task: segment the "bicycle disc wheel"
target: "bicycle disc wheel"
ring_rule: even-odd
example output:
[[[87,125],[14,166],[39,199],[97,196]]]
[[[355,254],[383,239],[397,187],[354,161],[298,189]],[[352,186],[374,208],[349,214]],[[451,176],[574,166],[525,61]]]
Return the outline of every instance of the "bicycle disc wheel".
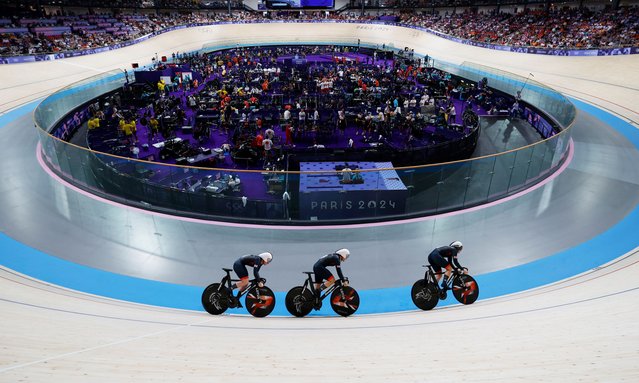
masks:
[[[229,293],[227,289],[223,287],[218,283],[214,283],[206,287],[202,295],[201,301],[204,309],[209,313],[213,315],[218,315],[224,313],[228,308],[228,301]]]
[[[330,301],[333,309],[336,313],[344,317],[349,316],[356,312],[359,306],[360,301],[359,296],[356,290],[349,286],[341,286],[336,288],[331,295]]]
[[[479,289],[478,285],[476,281],[471,275],[462,274],[455,277],[452,284],[452,290],[453,294],[457,301],[461,303],[466,305],[474,303],[477,299],[479,295]]]
[[[438,303],[439,299],[439,290],[436,284],[431,283],[427,283],[424,279],[420,279],[413,284],[411,291],[411,297],[413,302],[416,306],[422,310],[430,310],[434,308]]]
[[[308,289],[304,290],[303,286],[296,286],[289,291],[286,296],[285,301],[286,307],[289,313],[294,316],[299,317],[303,317],[307,315],[312,311],[314,302],[314,297],[312,292]]]
[[[275,306],[275,297],[273,291],[266,286],[262,287],[256,287],[247,292],[245,300],[246,307],[250,314],[256,317],[264,317],[270,314],[273,310]]]

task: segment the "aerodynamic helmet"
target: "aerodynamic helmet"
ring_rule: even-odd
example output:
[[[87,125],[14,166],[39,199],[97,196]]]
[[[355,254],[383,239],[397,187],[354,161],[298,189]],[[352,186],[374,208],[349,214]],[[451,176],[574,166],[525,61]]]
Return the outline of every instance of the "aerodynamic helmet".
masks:
[[[463,247],[463,244],[459,241],[455,241],[450,244],[450,247],[457,249],[458,253],[462,251]]]
[[[344,248],[343,249],[337,250],[335,253],[339,255],[342,259],[342,261],[344,261],[349,257],[350,253],[350,252],[348,249]]]
[[[269,264],[272,260],[273,257],[271,253],[269,252],[263,252],[258,255],[264,262],[265,264]]]

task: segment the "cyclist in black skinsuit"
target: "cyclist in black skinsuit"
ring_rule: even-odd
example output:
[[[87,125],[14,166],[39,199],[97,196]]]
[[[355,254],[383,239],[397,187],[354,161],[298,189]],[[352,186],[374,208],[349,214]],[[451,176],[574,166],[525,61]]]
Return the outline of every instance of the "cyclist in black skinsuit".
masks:
[[[313,269],[315,276],[315,284],[314,284],[316,291],[320,291],[331,286],[335,281],[335,280],[332,274],[327,268],[327,266],[334,266],[340,279],[343,280],[344,285],[348,285],[348,281],[344,281],[344,277],[341,270],[341,262],[344,262],[349,256],[351,252],[347,249],[341,249],[333,253],[326,255],[321,258],[314,264]],[[327,282],[323,283],[324,279]]]
[[[259,281],[260,280],[259,271],[262,266],[268,264],[272,261],[272,254],[268,252],[264,252],[257,255],[245,255],[241,257],[234,262],[233,268],[235,272],[240,280],[232,285],[233,290],[234,289],[238,288],[237,296],[248,287],[248,271],[246,266],[253,267],[254,278]],[[262,280],[258,284],[259,288],[264,286]],[[239,298],[235,297],[238,305],[239,303]]]
[[[438,283],[441,277],[441,272],[442,268],[446,269],[442,286],[442,291],[446,290],[447,282],[450,277],[453,268],[468,270],[461,266],[457,258],[457,256],[461,253],[463,246],[460,241],[454,241],[449,246],[445,246],[434,249],[428,256],[428,261],[433,268],[436,274],[435,275]]]

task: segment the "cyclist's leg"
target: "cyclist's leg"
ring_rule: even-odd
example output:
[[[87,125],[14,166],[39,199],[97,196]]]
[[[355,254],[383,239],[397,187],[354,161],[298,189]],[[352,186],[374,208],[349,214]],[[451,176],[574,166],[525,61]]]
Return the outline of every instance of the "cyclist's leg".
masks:
[[[442,276],[441,269],[442,271],[442,267],[446,267],[447,263],[445,259],[434,249],[428,256],[428,263],[432,266],[435,276],[437,282],[438,284]]]
[[[326,282],[324,282],[322,290],[330,287],[335,283],[335,279],[333,275],[331,273],[330,277],[326,278]]]
[[[248,285],[248,272],[245,265],[238,261],[236,261],[233,266],[235,272],[240,280],[236,283],[232,285],[232,289],[238,288],[238,295],[245,290]]]
[[[442,283],[442,287],[443,289],[447,289],[447,284],[452,272],[452,266],[453,265],[449,264],[445,266],[445,268],[444,279]]]
[[[325,280],[334,279],[332,275],[329,270],[325,267],[323,266],[315,265],[313,269],[315,276],[315,284],[314,282],[315,291],[320,291],[321,286],[324,285],[321,283]]]

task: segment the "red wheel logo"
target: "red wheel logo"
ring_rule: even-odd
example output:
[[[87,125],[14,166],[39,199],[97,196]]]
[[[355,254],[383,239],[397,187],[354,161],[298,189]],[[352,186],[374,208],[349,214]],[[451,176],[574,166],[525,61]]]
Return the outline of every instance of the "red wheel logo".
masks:
[[[266,295],[264,296],[258,296],[250,294],[246,296],[252,300],[254,300],[251,305],[251,306],[247,308],[253,313],[254,313],[258,310],[263,309],[270,307],[273,303],[274,297]]]
[[[336,294],[332,301],[332,305],[344,307],[352,309],[356,309],[357,307],[350,303],[354,298],[355,296],[354,290],[352,290],[347,293],[343,292],[340,294]]]
[[[461,294],[462,300],[463,298],[464,303],[466,303],[468,297],[474,294],[475,294],[476,288],[476,283],[473,281],[469,281],[471,282],[466,282],[464,285],[464,290]]]

